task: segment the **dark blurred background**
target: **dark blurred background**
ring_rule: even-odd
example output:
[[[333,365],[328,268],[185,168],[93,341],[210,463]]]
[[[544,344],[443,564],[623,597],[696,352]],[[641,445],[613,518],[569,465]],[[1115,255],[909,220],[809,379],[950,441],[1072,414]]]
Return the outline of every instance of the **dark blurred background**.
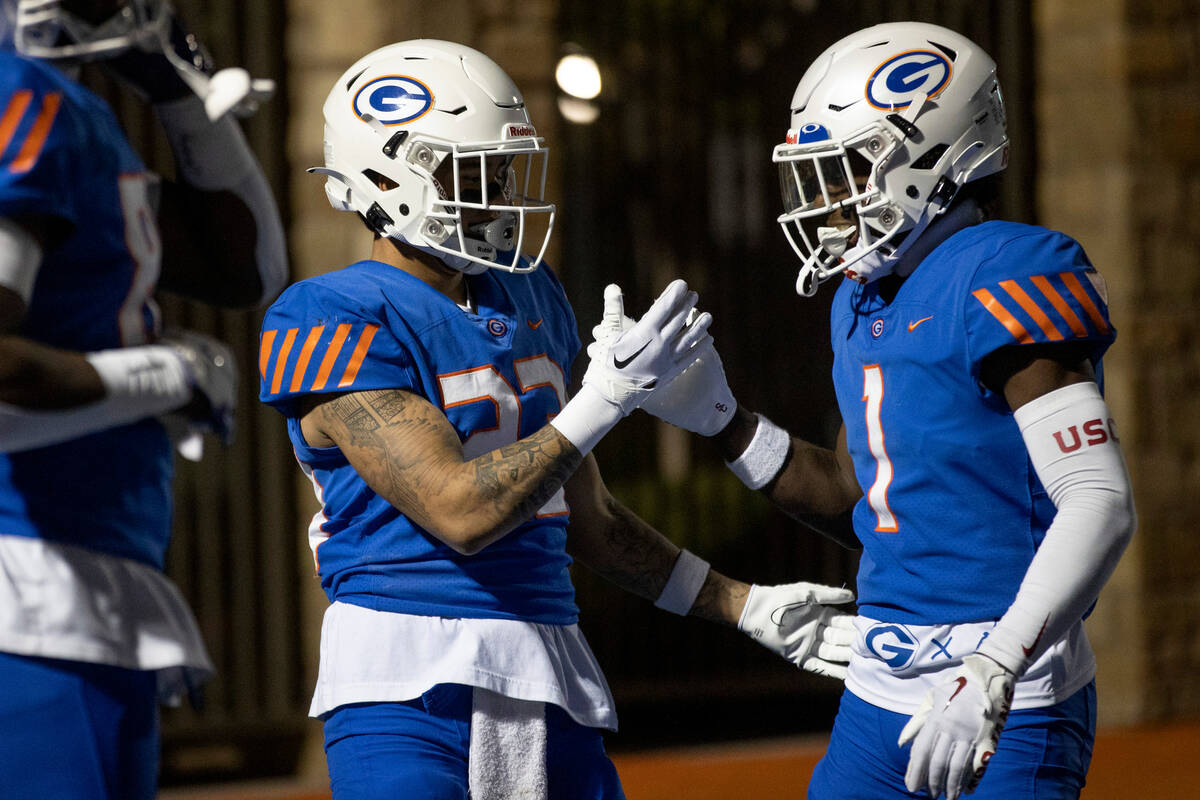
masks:
[[[327,208],[320,179],[302,173],[321,158],[320,106],[334,79],[359,56],[390,41],[423,37],[456,39],[486,51],[516,79],[552,152],[551,195],[560,209],[550,261],[565,283],[587,342],[607,282],[624,286],[628,308],[639,314],[673,276],[685,277],[715,318],[712,330],[737,399],[812,441],[831,446],[840,423],[830,384],[827,311],[832,289],[806,300],[792,292],[798,262],[774,221],[780,206],[771,150],[787,133],[791,93],[808,64],[833,41],[871,23],[908,19],[940,23],[972,37],[998,61],[1013,151],[1002,200],[1006,217],[1058,227],[1081,240],[1108,281],[1121,338],[1107,359],[1109,391],[1139,495],[1141,531],[1089,624],[1101,661],[1102,722],[1117,724],[1194,717],[1200,712],[1200,548],[1193,533],[1200,518],[1200,428],[1193,420],[1200,371],[1194,303],[1200,296],[1200,55],[1200,5],[1194,0],[941,0],[881,2],[868,0],[445,0],[435,3],[374,0],[177,0],[176,5],[222,66],[237,64],[278,82],[277,96],[244,124],[288,222],[294,280],[340,267],[367,254],[358,220]],[[232,342],[246,364],[238,442],[227,451],[212,447],[199,465],[181,463],[169,571],[193,604],[218,671],[201,707],[169,711],[165,717],[164,785],[320,772],[319,723],[306,719],[323,598],[315,578],[305,532],[316,503],[291,454],[280,418],[255,402],[259,312],[219,313],[164,297],[167,323],[210,330]],[[841,686],[792,668],[735,631],[666,614],[576,569],[581,622],[616,694],[623,729],[607,741],[613,751],[829,730]],[[847,519],[791,521],[740,485],[704,442],[638,413],[618,427],[596,450],[613,494],[669,536],[732,576],[762,584],[807,580],[853,586],[857,556],[814,532],[847,526]],[[152,168],[171,174],[170,156],[145,108],[97,73],[88,81],[112,101]],[[588,54],[598,63],[604,87],[594,100],[569,99],[554,82],[555,63],[568,52]],[[1143,688],[1150,674],[1170,676],[1155,692]]]

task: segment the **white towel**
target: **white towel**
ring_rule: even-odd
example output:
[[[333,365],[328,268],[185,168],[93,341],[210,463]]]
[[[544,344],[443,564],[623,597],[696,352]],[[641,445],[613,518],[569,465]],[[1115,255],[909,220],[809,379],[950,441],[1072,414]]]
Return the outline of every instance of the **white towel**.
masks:
[[[469,784],[471,800],[545,800],[547,796],[545,703],[514,699],[476,686],[473,696],[469,757]]]

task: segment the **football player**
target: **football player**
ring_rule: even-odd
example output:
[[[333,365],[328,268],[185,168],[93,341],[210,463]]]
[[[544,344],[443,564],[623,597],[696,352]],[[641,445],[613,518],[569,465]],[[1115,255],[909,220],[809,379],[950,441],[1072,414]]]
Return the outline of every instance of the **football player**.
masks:
[[[580,629],[568,567],[572,557],[665,610],[737,625],[769,648],[811,671],[841,676],[852,620],[823,605],[850,601],[850,591],[810,584],[752,587],[712,571],[702,559],[673,545],[608,494],[590,450],[604,434],[689,363],[708,338],[709,315],[694,313],[695,296],[681,280],[671,284],[629,332],[592,344],[583,388],[568,399],[565,381],[580,345],[574,316],[555,274],[542,263],[555,209],[544,198],[546,152],[514,83],[491,59],[469,47],[433,39],[393,44],[362,57],[335,84],[324,106],[326,193],[334,208],[358,213],[373,238],[371,258],[289,287],[268,310],[261,339],[261,399],[283,413],[295,452],[322,505],[308,531],[320,579],[330,601],[322,627],[320,669],[310,714],[322,719],[333,795],[340,800],[392,797],[463,798],[623,797],[599,730],[617,727],[612,695]],[[621,319],[621,291],[606,290],[606,316]]]
[[[1102,396],[1101,356],[1115,339],[1103,281],[1077,242],[1062,233],[993,218],[998,176],[1008,159],[1005,112],[993,60],[971,40],[936,25],[904,22],[880,25],[853,34],[828,48],[802,77],[792,100],[791,130],[772,154],[782,176],[784,211],[778,220],[802,262],[796,291],[809,297],[823,281],[844,275],[832,303],[833,378],[844,425],[832,451],[803,441],[735,404],[712,346],[645,408],[716,440],[739,477],[788,512],[835,514],[853,507],[853,527],[862,551],[858,582],[857,638],[829,748],[810,781],[809,798],[905,798],[910,797],[1075,798],[1085,782],[1096,724],[1095,662],[1081,624],[1136,528],[1130,484],[1111,414]]]
[[[161,573],[170,530],[172,447],[160,416],[173,414],[179,427],[230,435],[236,372],[230,351],[206,336],[185,332],[163,339],[153,293],[157,284],[192,298],[227,306],[249,305],[273,298],[287,278],[281,225],[264,177],[228,109],[253,103],[265,87],[239,72],[211,77],[202,53],[164,3],[153,0],[0,0],[0,681],[7,687],[0,697],[0,780],[5,796],[137,800],[154,797],[158,762],[158,700],[176,697],[212,671],[195,622],[178,591]],[[74,79],[78,62],[95,58],[152,102],[177,159],[177,181],[158,182],[130,146],[109,107]]]

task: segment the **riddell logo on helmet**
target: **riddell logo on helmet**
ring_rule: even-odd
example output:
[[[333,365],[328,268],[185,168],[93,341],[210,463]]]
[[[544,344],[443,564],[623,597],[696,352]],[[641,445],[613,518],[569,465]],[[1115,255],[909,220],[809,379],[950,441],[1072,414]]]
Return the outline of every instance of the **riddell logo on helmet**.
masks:
[[[508,137],[531,137],[537,135],[534,127],[530,125],[526,125],[510,124],[508,127]]]
[[[909,107],[918,94],[923,94],[930,98],[936,97],[949,83],[952,73],[952,64],[942,53],[930,50],[912,50],[895,55],[882,62],[872,73],[865,86],[865,96],[871,106],[881,110],[898,111]]]

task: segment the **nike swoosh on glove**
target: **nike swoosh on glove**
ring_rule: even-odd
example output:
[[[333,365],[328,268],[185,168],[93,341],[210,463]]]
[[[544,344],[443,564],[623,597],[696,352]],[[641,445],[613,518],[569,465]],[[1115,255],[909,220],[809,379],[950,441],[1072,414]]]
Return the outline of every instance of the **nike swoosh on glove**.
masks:
[[[803,582],[771,586],[752,585],[738,627],[757,642],[807,671],[844,680],[855,634],[853,625],[854,615],[840,612],[831,606],[854,602],[854,593],[849,589]]]
[[[681,280],[674,280],[640,319],[626,330],[624,325],[623,296],[619,286],[609,285],[605,291],[603,321],[593,332],[597,339],[586,349],[591,361],[582,382],[595,388],[625,415],[641,405],[658,388],[666,385],[695,360],[701,347],[712,339],[707,333],[712,315],[691,316],[698,296]]]
[[[905,782],[909,791],[914,792],[927,788],[931,797],[936,798],[944,793],[947,800],[954,800],[962,794],[974,791],[994,753],[1011,706],[1015,681],[1014,674],[987,656],[974,653],[965,657],[962,665],[948,681],[930,690],[915,713],[901,732],[898,743],[901,747],[912,742]]]

